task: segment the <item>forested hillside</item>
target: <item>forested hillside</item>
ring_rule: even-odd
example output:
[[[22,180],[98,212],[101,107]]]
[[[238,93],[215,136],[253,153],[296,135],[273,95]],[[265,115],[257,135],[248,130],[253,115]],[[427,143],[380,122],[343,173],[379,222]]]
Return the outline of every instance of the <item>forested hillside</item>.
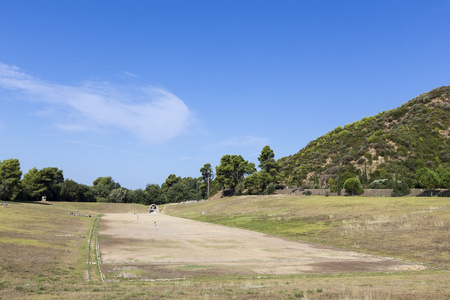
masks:
[[[388,111],[384,111],[373,117],[366,117],[359,121],[335,129],[311,142],[297,153],[293,155],[279,159],[286,181],[291,184],[321,187],[330,186],[351,177],[358,177],[362,184],[367,187],[378,188],[393,188],[395,175],[403,174],[402,179],[411,187],[418,186],[417,172],[425,167],[437,174],[442,173],[446,167],[450,167],[450,147],[449,138],[450,116],[450,86],[435,89],[427,93],[422,94],[399,107]]]

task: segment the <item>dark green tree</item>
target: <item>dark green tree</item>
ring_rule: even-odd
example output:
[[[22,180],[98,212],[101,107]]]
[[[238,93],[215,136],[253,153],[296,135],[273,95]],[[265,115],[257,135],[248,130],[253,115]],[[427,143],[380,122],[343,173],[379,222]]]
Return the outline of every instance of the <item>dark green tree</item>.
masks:
[[[93,192],[91,187],[83,184],[78,184],[80,202],[94,202],[96,201],[95,196]]]
[[[0,199],[5,200],[14,200],[20,191],[20,181],[22,174],[20,167],[20,163],[18,159],[8,159],[0,162]]]
[[[94,179],[92,190],[98,202],[106,202],[108,197],[112,190],[116,189],[121,187],[119,183],[117,183],[113,180],[111,176],[107,176],[109,177],[98,177],[95,181]]]
[[[433,171],[427,168],[423,168],[418,171],[416,175],[416,179],[420,187],[429,190],[431,190],[431,196],[433,196],[433,190],[439,187],[440,183],[440,180],[438,175]]]
[[[212,182],[214,178],[214,173],[209,163],[206,163],[200,170],[200,171],[202,175],[202,180],[203,182],[206,186],[206,198],[209,198],[210,194],[210,187]]]
[[[254,163],[249,163],[248,161],[244,160],[242,156],[238,155],[227,155],[222,156],[221,160],[220,165],[216,167],[216,178],[221,185],[222,189],[229,188],[233,190],[240,182],[244,180],[245,176],[249,175],[256,171]]]
[[[172,187],[172,186],[181,181],[181,177],[177,176],[174,174],[170,174],[166,180],[165,183],[166,184],[168,188]]]
[[[128,192],[128,196],[130,203],[137,203],[145,205],[149,205],[150,203],[147,202],[147,195],[143,189],[138,189],[134,190],[129,190]]]
[[[246,194],[252,195],[256,195],[260,193],[261,189],[260,182],[260,177],[261,173],[259,172],[255,172],[247,177],[245,180]]]
[[[41,173],[39,171],[36,167],[34,167],[28,171],[24,176],[22,180],[23,189],[25,194],[25,197],[30,200],[34,200],[39,201],[41,196],[45,193],[46,189],[47,189],[43,182],[41,177]]]
[[[303,179],[302,170],[300,169],[295,169],[293,173],[290,178],[289,183],[290,185],[294,185],[298,188],[303,186],[303,184],[302,177]]]
[[[169,202],[169,200],[167,197],[168,190],[173,186],[178,183],[181,182],[181,177],[177,176],[174,174],[170,174],[166,179],[164,183],[161,186],[161,192],[164,198],[165,198],[164,202]]]
[[[404,171],[402,167],[400,167],[400,170],[396,171],[395,176],[394,182],[394,186],[392,194],[393,197],[405,196],[409,194],[410,193],[410,189],[406,181],[407,178],[405,176]]]
[[[335,182],[333,178],[329,178],[327,185],[330,189],[331,192],[333,192],[333,189],[335,185]]]
[[[58,197],[60,193],[60,185],[64,182],[63,171],[55,167],[47,167],[40,170],[41,180],[46,188],[43,195],[46,196],[48,201],[54,201],[59,200]]]
[[[72,202],[80,202],[79,185],[74,181],[70,179],[65,179],[63,183],[61,185],[60,193],[60,197],[61,201]]]
[[[201,176],[197,178],[189,177],[183,177],[180,182],[182,182],[188,189],[189,194],[188,197],[189,200],[201,200],[200,187],[202,180]]]
[[[212,181],[210,189],[210,195],[216,195],[220,190],[221,192],[221,186],[220,182],[216,179]]]
[[[279,163],[274,159],[275,156],[273,151],[267,144],[262,150],[260,155],[257,160],[261,163],[258,166],[261,170],[266,172],[272,176],[276,176],[278,174],[281,167]]]
[[[281,167],[279,163],[274,159],[275,156],[273,151],[267,144],[262,150],[260,155],[258,159],[260,163],[258,166],[261,170],[261,176],[259,176],[260,188],[264,194],[270,194],[276,191],[272,187],[271,190],[267,189],[269,185],[274,186],[281,180],[280,171]]]
[[[116,189],[121,187],[119,183],[117,183],[113,180],[111,176],[107,176],[109,177],[99,177],[93,182],[93,186],[104,186],[108,188],[110,190]]]
[[[364,168],[360,175],[359,174],[359,179],[363,187],[366,187],[369,182],[368,176],[367,173],[367,165],[365,162],[364,167]]]
[[[171,186],[168,190],[166,194],[166,198],[168,203],[177,203],[189,200],[189,190],[187,186],[182,182],[178,182]]]
[[[338,171],[336,181],[336,188],[337,195],[341,195],[341,193],[344,181],[342,177],[341,171],[341,167],[339,164]]]
[[[319,183],[319,178],[317,174],[318,173],[314,173],[313,177],[314,189],[318,189],[320,188]]]
[[[120,187],[120,188],[113,189],[109,194],[108,197],[108,202],[117,203],[128,203],[129,201],[128,194],[128,190],[125,188]]]
[[[360,181],[356,178],[348,178],[344,183],[344,188],[347,194],[354,195],[359,195],[365,192],[361,185]]]
[[[63,183],[60,184],[60,193],[59,197],[61,201],[74,202],[95,202],[95,198],[92,192],[90,187],[86,186],[87,185],[80,184],[70,179],[65,179]]]
[[[450,167],[448,167],[444,169],[441,176],[441,186],[444,188],[450,189]]]
[[[154,204],[160,205],[161,204],[165,203],[165,197],[159,185],[157,184],[147,184],[146,189],[145,187],[145,192],[147,196],[147,205]]]

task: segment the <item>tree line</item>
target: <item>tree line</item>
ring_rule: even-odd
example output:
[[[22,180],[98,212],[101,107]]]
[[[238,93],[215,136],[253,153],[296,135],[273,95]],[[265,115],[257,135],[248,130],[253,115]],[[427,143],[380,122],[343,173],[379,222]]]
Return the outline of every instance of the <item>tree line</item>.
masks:
[[[186,177],[182,178],[171,173],[163,184],[147,184],[144,189],[131,190],[123,187],[110,176],[97,178],[90,186],[79,183],[71,179],[64,179],[63,170],[54,167],[48,167],[40,169],[33,168],[23,175],[18,159],[7,159],[0,162],[0,199],[4,200],[29,201],[39,201],[44,197],[49,201],[98,202],[157,204],[183,202],[181,201],[206,199],[212,194],[220,190],[226,190],[241,193],[247,185],[252,191],[274,189],[274,184],[281,179],[277,177],[280,168],[274,159],[274,153],[267,145],[263,150],[260,159],[261,172],[256,173],[255,163],[250,163],[239,155],[224,155],[219,166],[214,171],[209,163],[205,164],[200,170],[201,177]]]
[[[78,183],[71,179],[65,179],[63,175],[63,171],[55,167],[47,167],[39,170],[35,167],[31,169],[22,177],[22,172],[20,168],[20,163],[18,159],[8,159],[0,162],[0,200],[31,201],[39,201],[44,197],[49,201],[90,202],[138,203],[147,205],[152,204],[161,204],[169,202],[178,202],[185,201],[189,199],[201,199],[200,186],[200,179],[191,177],[183,178],[171,174],[161,186],[157,184],[149,184],[143,189],[132,190],[122,187],[119,183],[115,182],[111,176],[103,177],[99,177],[93,181],[91,186]]]
[[[123,187],[110,176],[97,178],[90,186],[78,183],[71,179],[64,179],[63,171],[55,167],[47,167],[39,170],[35,167],[29,170],[26,174],[22,174],[19,159],[9,159],[0,161],[0,200],[35,201],[41,200],[44,195],[48,201],[92,202],[137,203],[146,205],[153,204],[175,203],[185,201],[206,199],[220,191],[223,196],[248,194],[249,195],[272,194],[288,185],[300,187],[318,187],[318,178],[313,176],[311,182],[305,183],[299,175],[294,172],[288,179],[281,169],[279,162],[275,160],[274,151],[268,146],[264,146],[258,159],[260,171],[257,171],[255,164],[247,161],[240,155],[225,155],[221,158],[219,166],[215,166],[215,172],[209,162],[200,168],[201,177],[186,177],[182,178],[171,173],[162,184],[147,184],[144,189],[131,190]],[[392,179],[393,196],[408,195],[410,187],[422,188],[431,190],[438,188],[450,188],[450,168],[440,169],[436,171],[426,168],[422,168],[417,172],[415,181],[412,186],[406,179],[402,169],[396,172],[394,181]],[[343,187],[349,195],[360,194],[364,192],[363,186],[367,186],[369,180],[365,171],[360,174],[359,178],[338,171],[337,177],[328,181],[328,188],[339,193]]]

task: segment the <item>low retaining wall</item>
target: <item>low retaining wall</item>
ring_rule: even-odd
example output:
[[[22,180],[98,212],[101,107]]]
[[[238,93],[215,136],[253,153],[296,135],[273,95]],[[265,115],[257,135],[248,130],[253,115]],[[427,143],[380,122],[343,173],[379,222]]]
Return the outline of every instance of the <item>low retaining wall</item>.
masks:
[[[301,190],[297,188],[285,188],[285,189],[277,191],[277,194],[281,194],[304,195],[305,192],[311,192],[311,195],[330,196],[335,196],[338,194],[335,192],[330,192],[330,189],[307,189]],[[409,197],[427,197],[432,195],[442,197],[450,197],[450,190],[446,189],[427,190],[421,189],[411,189],[410,192]],[[365,189],[363,194],[360,196],[369,197],[391,197],[393,189]],[[340,195],[345,195],[345,191],[343,188]]]

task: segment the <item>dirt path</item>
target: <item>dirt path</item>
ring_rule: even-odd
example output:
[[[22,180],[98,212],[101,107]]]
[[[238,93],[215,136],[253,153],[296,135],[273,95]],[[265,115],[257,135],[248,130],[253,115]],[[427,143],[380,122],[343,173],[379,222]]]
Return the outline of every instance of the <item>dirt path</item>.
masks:
[[[102,261],[105,266],[109,264],[117,266],[106,268],[108,273],[120,270],[138,268],[151,268],[160,270],[161,276],[175,276],[181,272],[183,276],[194,274],[277,274],[370,271],[415,270],[423,267],[390,259],[371,256],[355,252],[346,251],[282,239],[255,232],[173,217],[161,214],[105,214],[101,220],[100,233],[101,238],[100,247]],[[128,266],[121,269],[119,265]]]

